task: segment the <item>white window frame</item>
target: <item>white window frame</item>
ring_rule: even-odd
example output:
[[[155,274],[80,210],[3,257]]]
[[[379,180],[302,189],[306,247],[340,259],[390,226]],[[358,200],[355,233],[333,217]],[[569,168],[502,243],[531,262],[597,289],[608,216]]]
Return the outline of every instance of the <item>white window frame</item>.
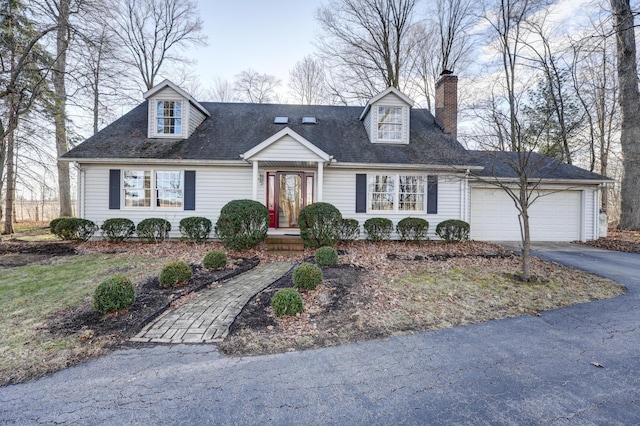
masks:
[[[367,213],[390,214],[425,213],[427,200],[426,187],[427,178],[424,174],[401,173],[376,173],[367,175]],[[400,181],[401,177],[415,177],[420,179],[422,190],[417,192],[403,193],[404,194],[412,194],[422,198],[422,209],[400,209],[400,202],[401,197],[400,186]],[[381,210],[373,208],[374,194],[384,194],[386,193],[392,195],[393,199],[392,209]],[[392,177],[393,192],[381,192],[372,191],[375,180],[379,176]]]
[[[155,114],[154,133],[160,136],[182,136],[184,129],[185,119],[184,103],[182,100],[166,99],[155,99]],[[174,115],[164,115],[164,111],[166,111],[164,104],[168,102],[173,103],[171,110],[174,114]],[[176,131],[176,125],[175,121],[172,125],[167,126],[165,120],[179,120],[179,132]],[[175,113],[176,105],[180,105],[180,114],[178,117]],[[164,106],[162,107],[163,115],[162,115],[158,114],[158,110],[161,103]],[[168,127],[173,127],[174,132],[167,132],[163,131]],[[162,119],[163,124],[160,129],[159,124]]]
[[[401,106],[381,105],[377,105],[377,120],[375,132],[376,132],[377,140],[383,142],[400,143],[404,143],[404,118],[405,108]],[[388,126],[397,130],[392,133],[397,133],[397,137],[391,138],[387,137],[383,137],[384,133],[383,128]],[[397,119],[392,121],[387,121],[388,117]],[[391,110],[397,110],[397,113],[393,113],[390,117]]]
[[[122,170],[121,187],[121,192],[123,199],[123,209],[140,210],[180,211],[184,210],[184,170],[166,169],[147,169],[139,168],[137,169],[130,169]],[[137,206],[127,205],[127,201],[125,183],[125,177],[128,172],[135,172],[149,174],[149,188],[141,189],[149,192],[149,205],[141,206]],[[162,188],[158,186],[158,173],[180,173],[180,184],[178,188]],[[158,205],[160,199],[158,191],[174,191],[180,194],[180,197],[177,197],[178,205],[174,206],[162,206]]]

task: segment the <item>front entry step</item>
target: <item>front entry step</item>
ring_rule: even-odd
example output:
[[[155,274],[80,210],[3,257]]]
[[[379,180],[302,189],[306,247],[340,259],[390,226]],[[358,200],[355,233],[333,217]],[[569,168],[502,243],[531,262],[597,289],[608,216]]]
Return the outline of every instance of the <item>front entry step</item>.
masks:
[[[269,236],[266,240],[267,247],[267,251],[270,252],[285,253],[289,254],[294,253],[300,253],[304,251],[304,243],[300,236]]]

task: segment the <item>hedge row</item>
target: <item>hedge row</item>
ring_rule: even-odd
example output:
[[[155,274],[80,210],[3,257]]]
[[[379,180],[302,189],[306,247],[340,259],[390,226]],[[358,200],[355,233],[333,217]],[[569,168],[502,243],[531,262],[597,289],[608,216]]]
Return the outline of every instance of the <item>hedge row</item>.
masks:
[[[269,222],[268,210],[263,204],[252,200],[235,200],[226,204],[222,209],[214,230],[215,236],[221,240],[225,248],[233,250],[243,250],[253,247],[266,239]],[[356,219],[343,218],[339,210],[330,203],[317,202],[309,205],[302,209],[299,216],[300,235],[307,247],[333,246],[340,240],[354,240],[360,237],[360,224]],[[130,219],[122,218],[106,219],[101,227],[103,239],[110,241],[124,241],[136,234],[142,240],[154,243],[165,240],[171,230],[170,222],[161,218],[150,218],[142,220],[136,227]],[[92,237],[98,228],[93,222],[85,219],[62,217],[51,221],[50,226],[51,232],[63,239],[73,239],[86,240]],[[181,220],[179,228],[183,240],[195,242],[206,241],[212,230],[212,221],[203,217],[188,217]],[[429,223],[423,218],[407,217],[397,223],[395,230],[401,241],[426,242]],[[459,220],[447,220],[437,224],[436,233],[445,242],[468,240],[469,236],[469,224]],[[376,217],[367,219],[362,225],[367,235],[367,240],[376,242],[390,239],[393,228],[393,222],[387,218]]]

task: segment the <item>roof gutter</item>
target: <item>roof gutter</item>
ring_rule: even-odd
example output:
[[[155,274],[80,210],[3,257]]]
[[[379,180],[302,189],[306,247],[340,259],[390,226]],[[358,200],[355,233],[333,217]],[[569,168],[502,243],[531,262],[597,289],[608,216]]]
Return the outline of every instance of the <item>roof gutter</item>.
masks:
[[[246,165],[247,163],[242,160],[207,160],[185,159],[168,159],[120,158],[85,158],[59,157],[57,160],[67,162],[75,162],[79,164],[159,164],[166,165],[170,162],[170,165],[195,165],[218,166],[227,166]]]

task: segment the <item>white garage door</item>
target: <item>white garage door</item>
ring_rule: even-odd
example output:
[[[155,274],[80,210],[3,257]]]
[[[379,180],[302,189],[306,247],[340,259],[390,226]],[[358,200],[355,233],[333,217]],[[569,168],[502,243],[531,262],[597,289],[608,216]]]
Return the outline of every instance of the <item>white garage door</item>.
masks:
[[[561,192],[542,192],[542,196],[531,205],[529,210],[531,237],[532,241],[571,241],[580,239],[581,221],[581,191],[563,191]],[[471,238],[476,240],[491,241],[519,241],[521,237],[517,211],[511,198],[501,189],[472,188],[471,193]]]

